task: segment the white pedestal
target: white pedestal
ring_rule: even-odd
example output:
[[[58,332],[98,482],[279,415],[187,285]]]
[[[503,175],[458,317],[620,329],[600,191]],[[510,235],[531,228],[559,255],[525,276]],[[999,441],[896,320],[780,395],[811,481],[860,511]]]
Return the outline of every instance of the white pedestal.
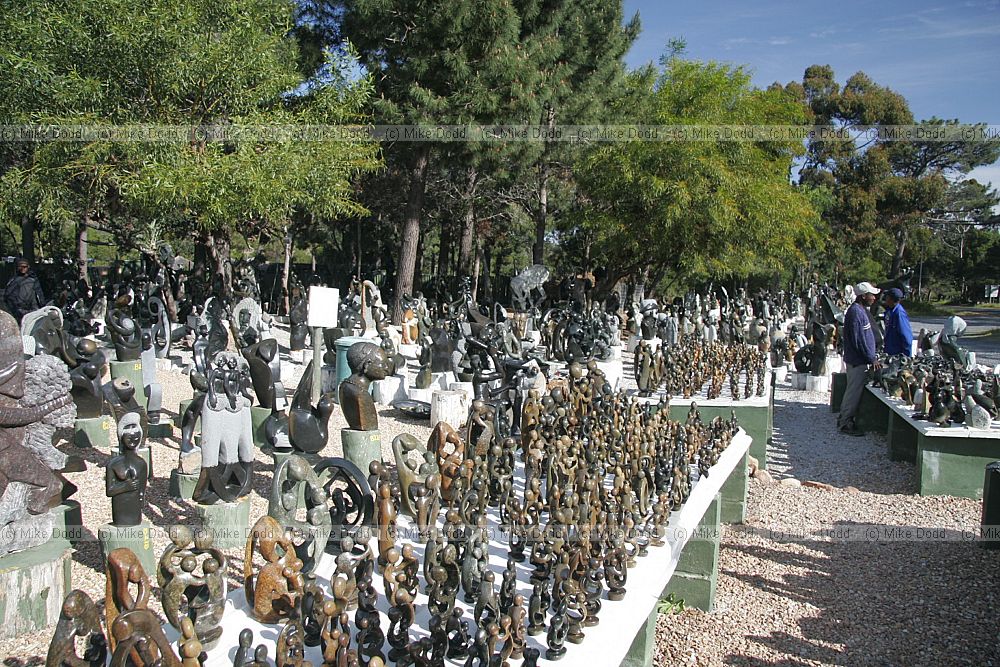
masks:
[[[378,404],[387,406],[392,404],[394,401],[404,399],[408,397],[408,378],[403,374],[398,373],[395,375],[387,376],[385,379],[374,382],[374,399]]]
[[[449,391],[459,391],[464,393],[467,401],[467,405],[470,405],[474,397],[474,386],[472,382],[464,382],[458,381],[450,383],[449,388],[448,386]]]
[[[611,347],[611,357],[610,361],[614,361],[621,362],[622,359],[623,349],[622,345],[620,343]]]
[[[597,366],[605,375],[613,390],[617,391],[620,387],[623,376],[623,366],[621,360],[614,360],[603,362],[598,360]],[[622,348],[614,348],[619,350]]]
[[[826,373],[828,377],[835,373],[843,372],[843,364],[842,357],[839,355],[832,354],[827,356]]]
[[[295,351],[290,351],[289,356],[292,362],[299,364],[302,364],[304,360],[305,350],[299,350]]]
[[[526,338],[530,340],[534,346],[540,345],[541,341],[541,331],[533,330],[526,333]]]
[[[452,372],[445,372],[441,373],[432,373],[431,384],[431,389],[436,388],[447,391],[451,383],[456,381],[457,379]]]
[[[817,376],[807,375],[806,378],[806,390],[813,392],[828,392],[830,389],[830,377],[826,375]]]
[[[807,373],[800,373],[796,371],[792,371],[790,374],[790,378],[793,390],[806,390],[806,378],[810,375]]]
[[[787,379],[789,369],[787,365],[782,364],[781,366],[771,368],[775,378],[775,382],[780,383],[784,383]]]
[[[434,389],[430,388],[420,389],[412,386],[408,388],[408,398],[412,400],[420,401],[431,404],[432,396]]]
[[[420,354],[421,346],[414,344],[400,344],[398,347],[398,351],[404,358],[411,359],[418,359]]]
[[[467,419],[469,404],[464,391],[436,390],[432,392],[430,423],[435,426],[439,421],[444,421],[457,430],[461,428]]]

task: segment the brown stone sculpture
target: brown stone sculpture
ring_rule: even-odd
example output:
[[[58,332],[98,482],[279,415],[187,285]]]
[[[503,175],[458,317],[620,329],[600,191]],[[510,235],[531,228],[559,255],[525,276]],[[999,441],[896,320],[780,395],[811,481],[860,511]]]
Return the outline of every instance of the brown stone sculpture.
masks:
[[[371,382],[384,379],[388,370],[385,352],[377,344],[366,342],[357,342],[347,351],[347,361],[352,373],[349,377],[342,381],[339,387],[339,401],[349,428],[353,430],[368,431],[378,431],[378,417],[369,388]]]
[[[303,562],[302,573],[308,575],[314,570],[327,545],[331,532],[331,515],[327,504],[329,496],[322,482],[307,460],[299,455],[291,455],[277,466],[274,475],[267,513],[277,520],[289,533],[297,536],[302,541],[295,545],[296,555]],[[305,501],[305,521],[298,519],[300,491]]]
[[[225,575],[227,562],[225,554],[212,545],[212,532],[205,530],[192,531],[188,526],[174,525],[169,532],[171,542],[160,559],[157,575],[163,612],[172,626],[181,631],[184,621],[191,621],[199,639],[206,648],[212,648],[222,634],[222,629],[219,625],[223,615],[227,590]]]
[[[295,554],[294,544],[285,535],[284,529],[272,516],[262,516],[253,527],[245,549],[244,566],[244,579],[246,599],[255,618],[264,623],[272,623],[291,616],[304,589],[304,579],[301,573],[302,562]],[[266,563],[258,573],[254,572],[253,556],[257,551]]]
[[[108,554],[105,612],[113,652],[110,664],[116,667],[183,667],[163,633],[160,621],[148,607],[151,588],[148,578],[137,556],[128,548],[119,548]]]
[[[48,650],[45,667],[105,667],[108,653],[107,640],[101,625],[100,615],[95,604],[87,594],[79,590],[73,590],[66,597],[63,603],[60,618]],[[77,655],[77,641],[84,643],[83,656]]]

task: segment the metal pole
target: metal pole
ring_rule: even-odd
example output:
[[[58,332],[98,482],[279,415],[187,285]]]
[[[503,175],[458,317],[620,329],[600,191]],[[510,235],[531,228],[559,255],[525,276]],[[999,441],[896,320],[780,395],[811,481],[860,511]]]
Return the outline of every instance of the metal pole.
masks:
[[[313,353],[312,366],[311,405],[317,405],[321,394],[322,376],[322,359],[323,331],[322,327],[314,327],[311,329],[312,335],[312,349]]]

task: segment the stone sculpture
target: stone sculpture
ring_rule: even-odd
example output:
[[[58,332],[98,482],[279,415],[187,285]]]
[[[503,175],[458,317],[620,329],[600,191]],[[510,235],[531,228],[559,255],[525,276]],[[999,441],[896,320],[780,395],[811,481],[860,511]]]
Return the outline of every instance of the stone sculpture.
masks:
[[[46,667],[105,667],[108,654],[107,639],[103,630],[99,611],[90,597],[84,591],[72,590],[63,601],[60,618],[49,646],[45,663]],[[83,644],[83,655],[78,654],[77,644]]]
[[[368,342],[357,342],[347,351],[347,361],[352,374],[340,383],[339,390],[339,402],[350,429],[362,431],[378,431],[378,417],[369,388],[371,382],[384,379],[387,375],[387,363],[385,353],[379,346]]]
[[[312,573],[326,548],[331,532],[331,515],[327,504],[328,495],[322,481],[306,459],[297,455],[291,455],[277,466],[272,484],[267,514],[272,517],[299,541],[295,546],[295,554],[302,563],[302,574],[307,575]],[[297,519],[298,509],[305,509],[305,521]],[[304,508],[299,507],[299,494],[304,498]]]
[[[292,447],[300,453],[308,455],[316,454],[324,448],[328,440],[328,421],[334,410],[334,398],[332,393],[322,394],[316,406],[311,405],[313,376],[311,360],[306,368],[292,399],[288,420],[288,435]]]
[[[227,559],[224,553],[212,545],[212,532],[205,530],[192,531],[188,526],[176,525],[171,527],[169,533],[171,542],[160,559],[157,574],[158,583],[161,589],[161,602],[164,613],[172,626],[180,630],[184,619],[194,624],[193,628],[205,648],[212,648],[222,634],[221,622],[225,606],[227,587],[226,579]]]
[[[295,612],[299,599],[304,591],[304,578],[301,573],[302,561],[297,557],[294,546],[282,527],[273,517],[265,515],[258,520],[251,530],[244,554],[244,581],[246,598],[254,618],[263,623],[273,623],[283,618],[290,618]],[[254,554],[259,554],[265,563],[258,572],[254,563]]]
[[[147,461],[136,452],[143,440],[143,433],[139,413],[129,412],[122,416],[118,424],[118,440],[121,453],[108,461],[106,469],[106,493],[112,502],[112,525],[119,527],[140,525],[142,518],[142,512],[145,506],[145,494],[149,473]]]
[[[51,511],[63,498],[63,481],[53,472],[63,469],[66,464],[66,456],[51,446],[56,427],[71,426],[75,410],[70,393],[70,380],[65,364],[51,356],[43,355],[24,361],[20,333],[14,318],[5,312],[0,314],[0,556],[46,543],[51,536],[56,518]]]

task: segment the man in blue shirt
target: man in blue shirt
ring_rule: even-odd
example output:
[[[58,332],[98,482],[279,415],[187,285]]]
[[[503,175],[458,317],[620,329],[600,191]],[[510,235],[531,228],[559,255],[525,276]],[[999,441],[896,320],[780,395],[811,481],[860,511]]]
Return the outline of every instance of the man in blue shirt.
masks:
[[[842,333],[844,352],[844,361],[847,368],[847,384],[838,419],[838,428],[847,435],[858,436],[864,434],[856,426],[855,417],[868,376],[868,367],[876,363],[876,345],[868,310],[874,303],[880,291],[868,282],[862,282],[854,287],[856,299],[846,312]]]
[[[887,355],[900,355],[911,356],[913,335],[908,315],[900,302],[904,296],[899,288],[892,288],[886,291],[885,299],[886,309],[884,318],[885,324],[884,348]]]

